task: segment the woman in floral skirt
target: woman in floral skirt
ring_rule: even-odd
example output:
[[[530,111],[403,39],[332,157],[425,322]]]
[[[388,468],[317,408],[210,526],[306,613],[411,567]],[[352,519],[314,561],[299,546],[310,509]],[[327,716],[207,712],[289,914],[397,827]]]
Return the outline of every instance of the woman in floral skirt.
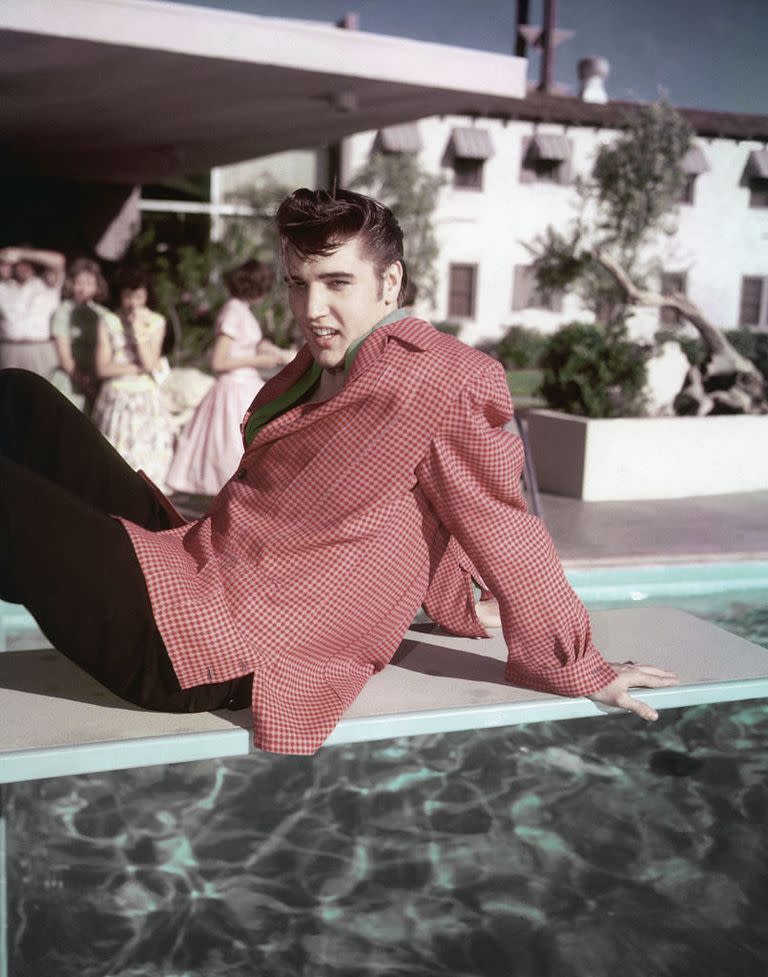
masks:
[[[140,269],[129,269],[118,275],[119,308],[116,313],[108,313],[100,320],[95,357],[96,374],[103,381],[93,411],[92,419],[98,428],[134,469],[141,470],[161,488],[165,486],[165,478],[172,455],[172,438],[168,416],[162,400],[158,379],[165,333],[165,318],[147,307],[148,289],[146,277]]]

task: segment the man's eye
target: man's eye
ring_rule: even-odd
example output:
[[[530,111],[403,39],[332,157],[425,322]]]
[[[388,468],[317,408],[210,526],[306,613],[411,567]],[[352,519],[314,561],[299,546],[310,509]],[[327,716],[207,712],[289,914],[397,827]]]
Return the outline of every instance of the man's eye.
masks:
[[[348,280],[333,280],[329,283],[331,287],[337,290],[343,289],[350,284]]]

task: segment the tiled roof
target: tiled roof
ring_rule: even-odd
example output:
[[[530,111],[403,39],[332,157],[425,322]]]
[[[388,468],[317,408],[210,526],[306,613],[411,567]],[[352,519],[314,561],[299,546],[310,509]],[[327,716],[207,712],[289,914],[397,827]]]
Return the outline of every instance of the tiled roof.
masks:
[[[637,102],[611,101],[605,104],[585,102],[578,97],[531,92],[525,99],[495,99],[495,107],[488,113],[495,117],[557,123],[602,128],[625,128],[633,113],[643,105]],[[700,137],[715,137],[768,142],[768,115],[738,113],[676,107]]]

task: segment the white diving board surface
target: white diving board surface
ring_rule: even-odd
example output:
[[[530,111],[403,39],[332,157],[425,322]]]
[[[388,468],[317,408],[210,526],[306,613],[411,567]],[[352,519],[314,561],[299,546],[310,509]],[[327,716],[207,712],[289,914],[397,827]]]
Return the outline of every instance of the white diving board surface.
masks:
[[[66,775],[249,754],[252,750],[249,710],[185,715],[148,712],[122,702],[53,649],[9,652],[0,655],[0,784]],[[505,645],[499,631],[490,639],[465,639],[439,632],[432,625],[414,626],[407,634],[392,663],[370,680],[325,744],[331,746],[387,738],[593,716],[614,712],[585,699],[570,699],[519,689],[504,682]],[[768,697],[768,650],[675,608],[646,607],[591,612],[595,641],[607,660],[652,663],[678,672],[682,684],[662,690],[638,690],[638,696],[660,710],[704,703]],[[625,722],[643,722],[628,714]]]

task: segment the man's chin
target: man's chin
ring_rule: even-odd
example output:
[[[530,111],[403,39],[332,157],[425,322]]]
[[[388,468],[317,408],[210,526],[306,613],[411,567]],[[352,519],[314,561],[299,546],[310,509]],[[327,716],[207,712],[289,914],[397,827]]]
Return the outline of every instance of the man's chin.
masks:
[[[345,350],[340,356],[336,351],[332,352],[324,350],[319,350],[314,357],[318,365],[327,370],[332,371],[337,369],[343,367],[345,359]]]

